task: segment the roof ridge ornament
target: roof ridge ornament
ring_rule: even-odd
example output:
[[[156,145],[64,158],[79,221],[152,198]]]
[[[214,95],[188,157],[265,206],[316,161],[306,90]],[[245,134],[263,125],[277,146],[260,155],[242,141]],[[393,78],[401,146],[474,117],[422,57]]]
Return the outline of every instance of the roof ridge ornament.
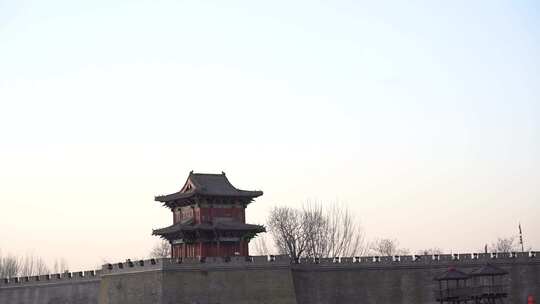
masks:
[[[177,207],[183,205],[188,205],[192,203],[194,196],[205,196],[213,198],[220,197],[229,201],[234,200],[239,200],[247,205],[255,198],[263,195],[263,191],[251,191],[238,189],[229,181],[223,170],[220,174],[194,173],[191,171],[189,176],[181,190],[172,194],[156,196],[154,199],[171,208]]]

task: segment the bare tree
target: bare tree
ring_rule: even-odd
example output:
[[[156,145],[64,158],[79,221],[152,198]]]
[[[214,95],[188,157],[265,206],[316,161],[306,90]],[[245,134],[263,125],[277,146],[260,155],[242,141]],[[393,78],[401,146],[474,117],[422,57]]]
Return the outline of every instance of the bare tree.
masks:
[[[419,251],[418,251],[417,255],[438,255],[443,254],[443,250],[439,248],[435,247],[433,248],[424,249]]]
[[[171,246],[169,242],[165,240],[161,240],[159,243],[155,244],[150,253],[150,257],[153,258],[170,258],[171,256]]]
[[[304,221],[307,227],[308,241],[306,256],[313,258],[348,256],[356,256],[365,254],[365,245],[363,232],[359,223],[355,221],[349,209],[342,205],[337,204],[333,204],[326,208],[317,203],[305,204],[303,210]]]
[[[66,258],[60,258],[62,259],[57,259],[54,261],[53,272],[56,273],[60,273],[69,272],[69,268],[66,260],[64,259]]]
[[[291,258],[296,259],[300,258],[304,253],[308,243],[306,226],[303,222],[304,218],[299,210],[293,209],[289,207],[274,207],[271,211],[268,220],[268,224],[269,230],[272,234],[274,241],[279,253],[289,255]]]
[[[50,273],[50,269],[42,258],[31,254],[27,254],[23,257],[11,255],[3,256],[0,253],[0,278],[8,278],[20,276],[35,276]],[[59,261],[56,259],[53,270],[58,272],[62,272],[67,271],[67,263],[64,258]],[[57,270],[61,268],[61,271]]]
[[[40,275],[49,273],[49,269],[43,259],[35,256],[31,254],[27,254],[24,258],[18,257],[12,255],[2,256],[0,254],[0,277],[32,276]]]
[[[274,242],[280,253],[289,255],[293,260],[301,257],[314,258],[362,255],[365,250],[363,233],[359,224],[355,221],[350,211],[344,206],[333,204],[326,208],[320,203],[307,204],[300,210],[287,207],[276,207],[271,210],[268,222],[269,232],[273,235]]]
[[[520,251],[519,245],[517,242],[515,237],[507,237],[505,238],[498,238],[497,241],[491,244],[490,249],[493,252],[497,252],[506,253],[514,251]]]
[[[49,268],[43,260],[42,258],[38,257],[37,259],[36,257],[35,268],[35,273],[34,271],[33,275],[42,275],[50,273],[50,269]]]
[[[16,257],[11,255],[3,256],[0,253],[0,278],[9,278],[18,276],[20,269],[20,260]]]
[[[19,275],[24,276],[34,276],[39,275],[46,274],[50,272],[46,264],[41,257],[37,257],[32,254],[27,254],[22,260],[22,262]]]
[[[23,276],[32,276],[35,270],[34,271],[35,265],[35,260],[33,256],[28,254],[22,259],[22,263],[20,271],[20,275]]]
[[[405,255],[409,253],[408,249],[399,248],[399,242],[394,239],[378,239],[373,242],[370,247],[372,254],[380,256],[388,256],[401,255]]]
[[[307,248],[305,256],[311,258],[319,258],[331,256],[335,256],[333,253],[335,247],[339,246],[334,238],[335,231],[332,231],[333,225],[331,215],[325,213],[321,205],[322,204],[316,204],[308,203],[302,207],[303,224],[307,240]]]
[[[249,244],[253,244],[253,251],[255,255],[269,255],[271,252],[268,247],[269,240],[266,234],[260,234],[262,235],[257,235],[256,238]]]

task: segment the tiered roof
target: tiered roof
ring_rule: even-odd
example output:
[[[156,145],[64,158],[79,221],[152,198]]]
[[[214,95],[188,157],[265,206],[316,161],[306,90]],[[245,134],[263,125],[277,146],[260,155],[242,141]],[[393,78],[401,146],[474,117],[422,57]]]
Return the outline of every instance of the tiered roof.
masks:
[[[192,204],[195,197],[214,197],[240,199],[248,203],[252,201],[253,199],[262,195],[263,191],[248,191],[235,188],[228,180],[224,172],[220,174],[210,174],[194,173],[191,171],[186,182],[180,191],[175,193],[155,197],[155,200],[163,203],[169,207],[179,206]]]
[[[469,278],[469,277],[470,276],[463,272],[452,267],[445,272],[435,277],[435,280],[440,281],[446,281],[461,280],[465,280]]]
[[[220,174],[210,174],[194,173],[191,171],[184,185],[180,191],[172,194],[155,197],[155,200],[163,203],[170,208],[174,208],[180,206],[187,206],[195,204],[203,199],[208,202],[222,204],[238,203],[248,204],[255,198],[262,195],[263,191],[248,191],[235,188],[228,180],[224,172]],[[167,239],[173,239],[179,237],[197,235],[201,233],[210,233],[218,234],[222,232],[226,232],[244,235],[265,232],[264,226],[247,224],[236,219],[230,218],[219,218],[200,223],[195,223],[193,218],[187,218],[185,220],[164,228],[153,230],[152,234],[160,236]]]
[[[469,274],[472,276],[500,276],[508,274],[508,272],[491,264],[487,263],[489,264],[486,264],[480,268],[476,269]]]
[[[171,235],[183,234],[187,232],[200,231],[226,231],[249,232],[257,233],[261,232],[265,232],[265,228],[260,225],[255,225],[229,221],[223,221],[208,223],[193,224],[192,221],[185,221],[164,228],[153,230],[153,235],[158,235],[166,238]]]
[[[482,276],[500,276],[508,274],[508,272],[502,269],[491,264],[487,263],[481,267],[474,270],[467,274],[468,273],[463,272],[452,267],[445,272],[434,278],[438,281],[459,280],[463,280],[467,279],[471,277]]]

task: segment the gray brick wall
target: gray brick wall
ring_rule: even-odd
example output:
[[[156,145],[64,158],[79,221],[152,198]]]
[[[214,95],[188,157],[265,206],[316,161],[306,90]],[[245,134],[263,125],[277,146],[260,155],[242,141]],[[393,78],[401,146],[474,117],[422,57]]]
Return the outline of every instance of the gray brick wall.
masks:
[[[249,259],[232,257],[229,261],[219,258],[207,258],[203,263],[197,259],[174,260],[168,259],[126,262],[104,265],[102,270],[24,278],[0,279],[0,304],[180,304],[246,304],[250,303],[277,304],[368,303],[393,303],[414,304],[433,303],[434,277],[452,266],[467,272],[488,262],[507,270],[509,274],[506,279],[509,287],[509,297],[506,303],[526,303],[527,296],[532,295],[540,301],[540,254],[518,253],[513,255],[471,254],[428,256],[374,257],[323,259],[317,262],[302,259],[299,264],[291,264],[287,257],[254,257]]]

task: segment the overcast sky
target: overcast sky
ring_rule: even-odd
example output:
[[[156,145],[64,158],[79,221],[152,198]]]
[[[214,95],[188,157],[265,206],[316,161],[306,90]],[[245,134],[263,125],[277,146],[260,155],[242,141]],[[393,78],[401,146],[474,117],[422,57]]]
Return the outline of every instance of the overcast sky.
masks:
[[[249,222],[263,223],[270,207],[279,204],[299,207],[306,199],[347,204],[363,224],[368,239],[395,238],[412,251],[439,246],[447,252],[473,252],[501,237],[516,236],[518,223],[522,222],[526,247],[540,248],[540,6],[537,1],[122,1],[0,0],[0,249],[5,253],[33,253],[51,261],[56,257],[65,257],[73,270],[96,267],[104,262],[145,257],[156,240],[150,230],[172,224],[170,212],[152,199],[156,195],[179,191],[189,172],[225,172],[235,186],[248,190],[261,189],[266,193],[247,209]]]

